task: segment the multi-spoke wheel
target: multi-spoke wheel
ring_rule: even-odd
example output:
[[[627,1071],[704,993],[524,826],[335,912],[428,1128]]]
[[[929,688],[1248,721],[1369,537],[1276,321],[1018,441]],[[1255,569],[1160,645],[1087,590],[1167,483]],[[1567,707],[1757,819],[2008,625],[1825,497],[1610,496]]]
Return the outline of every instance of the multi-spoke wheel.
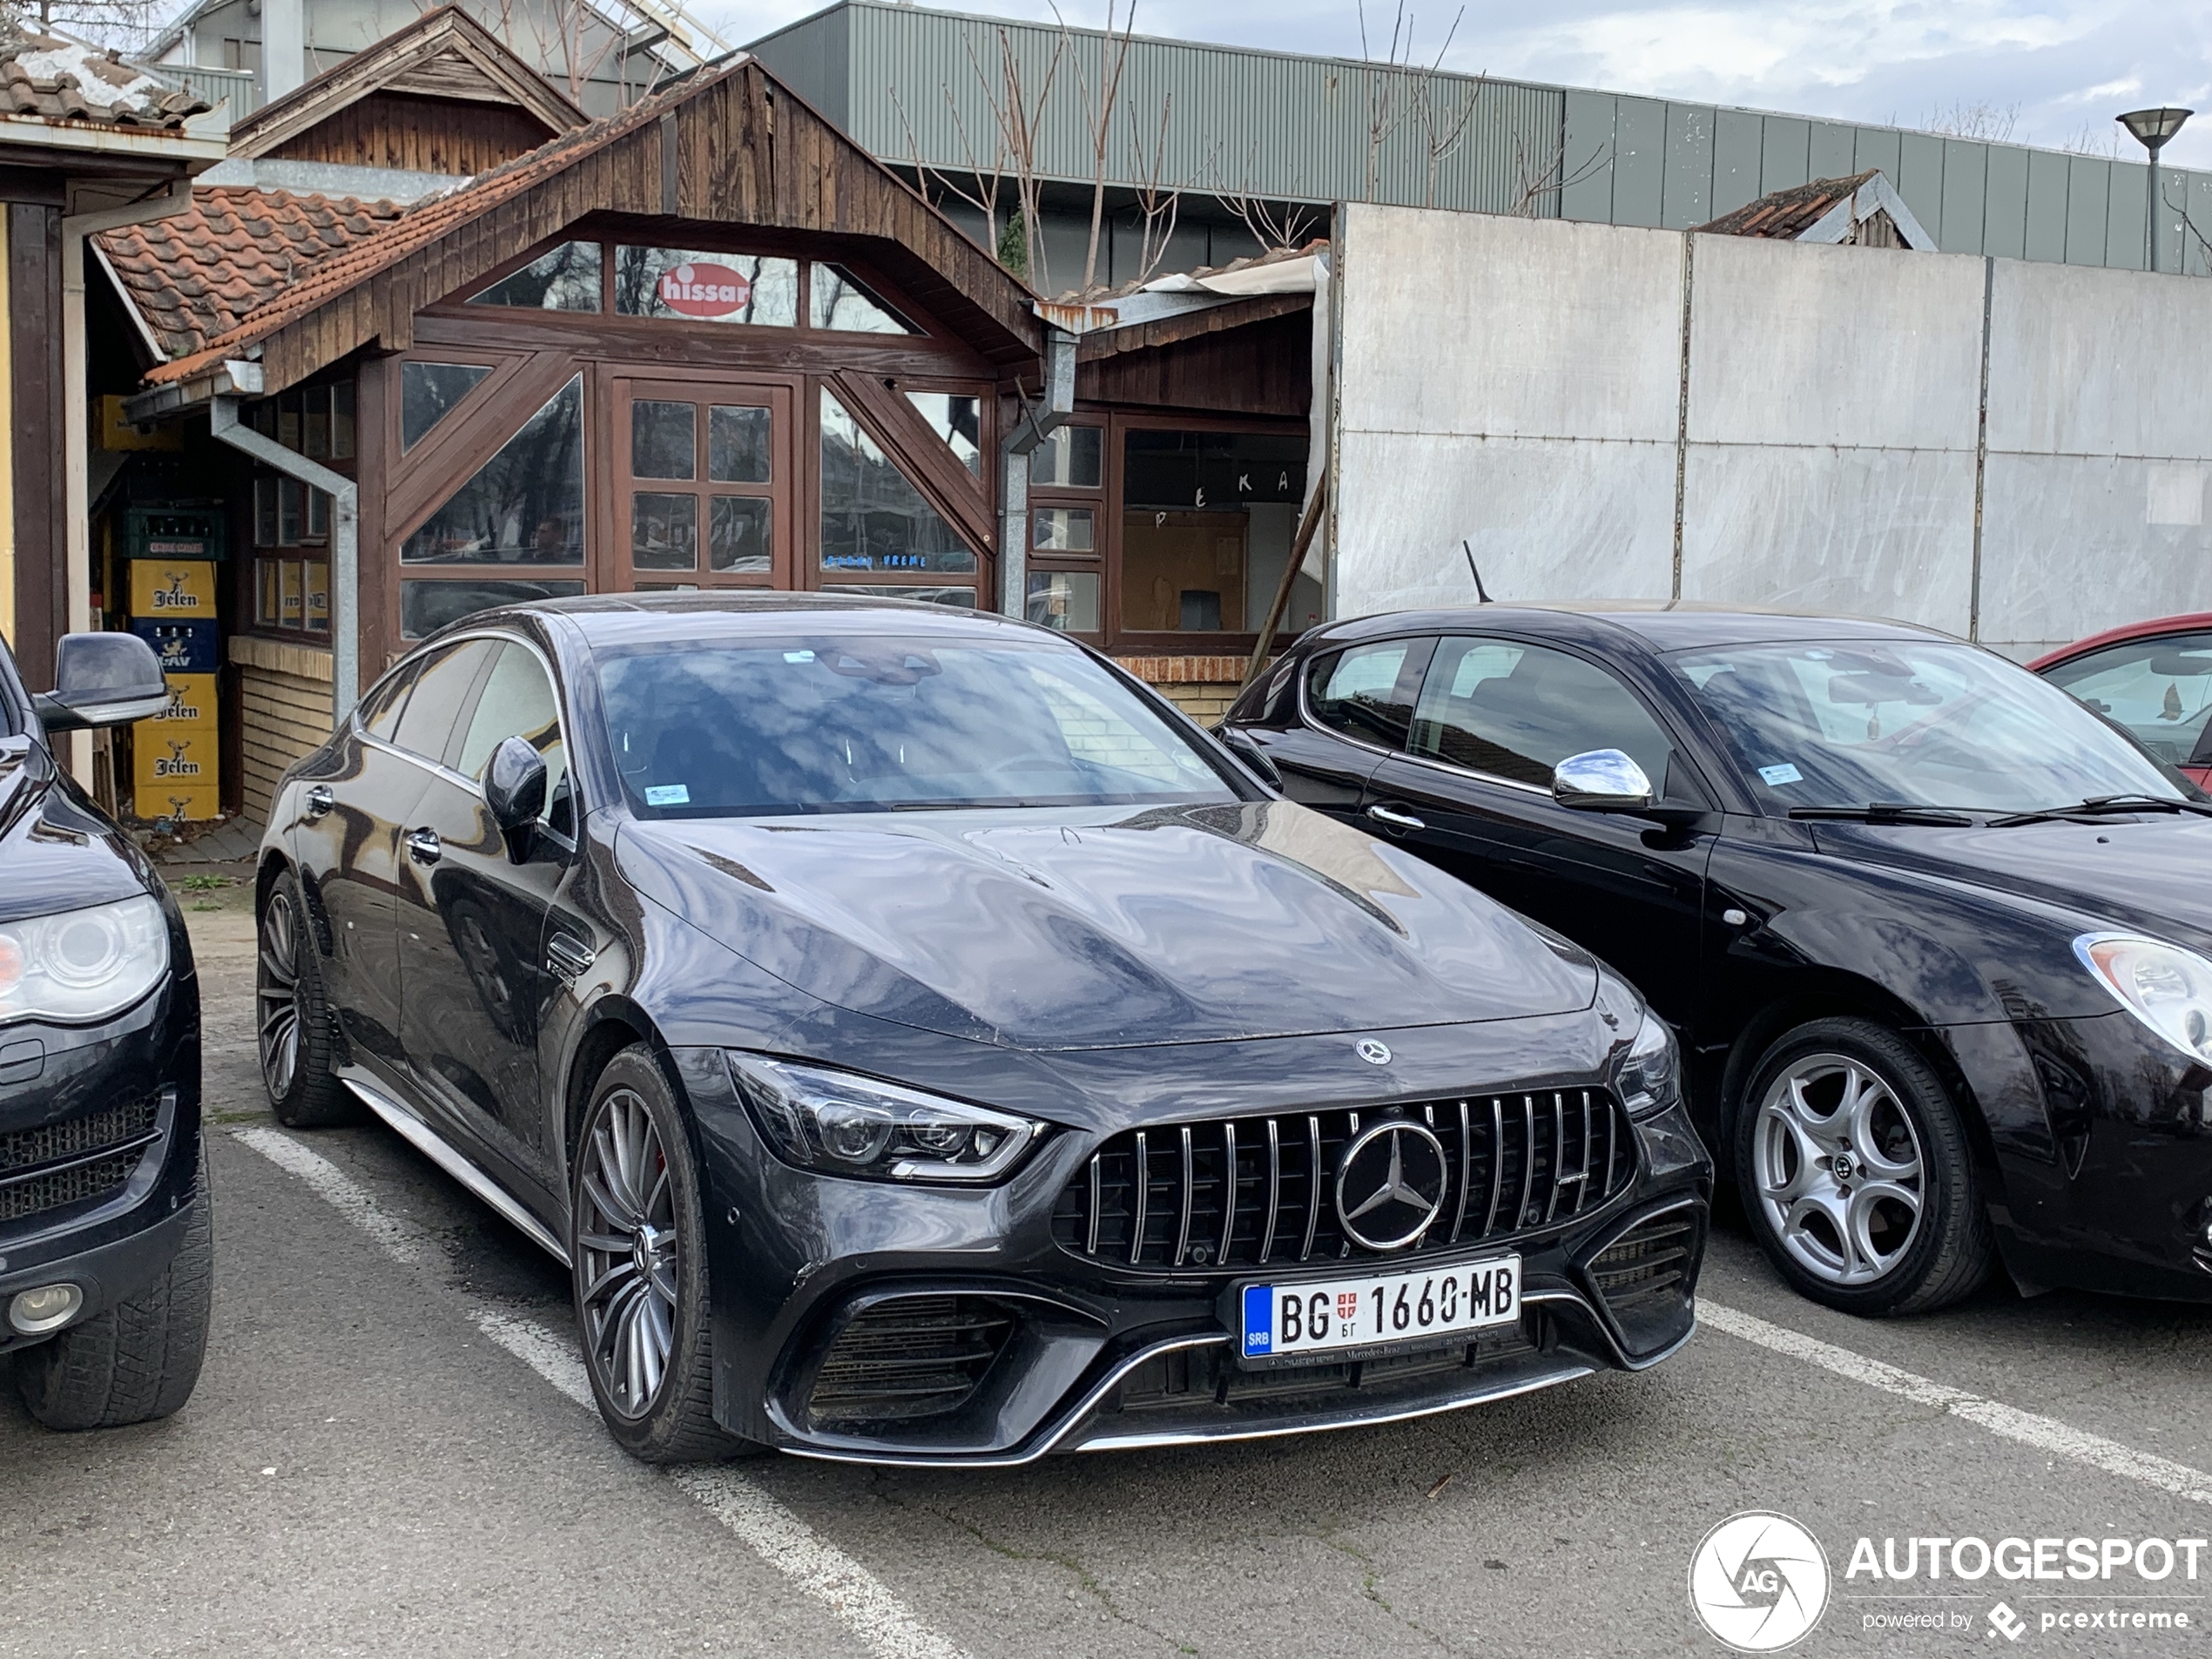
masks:
[[[331,1032],[322,984],[296,875],[280,870],[263,884],[260,907],[255,995],[258,1053],[265,1087],[277,1120],[290,1127],[317,1127],[359,1120],[361,1109],[332,1073]]]
[[[1737,1168],[1744,1204],[1760,1241],[1784,1275],[1803,1293],[1845,1311],[1874,1315],[1939,1307],[1970,1292],[1986,1274],[1992,1250],[1970,1144],[1951,1095],[1925,1059],[1894,1033],[1867,1020],[1831,1019],[1800,1026],[1770,1048],[1756,1069],[1737,1118]]]
[[[597,1080],[572,1157],[573,1278],[588,1371],[604,1417],[617,1440],[637,1456],[657,1462],[729,1455],[750,1446],[720,1428],[713,1419],[710,1306],[699,1183],[684,1117],[673,1089],[648,1050],[634,1046],[617,1055]]]

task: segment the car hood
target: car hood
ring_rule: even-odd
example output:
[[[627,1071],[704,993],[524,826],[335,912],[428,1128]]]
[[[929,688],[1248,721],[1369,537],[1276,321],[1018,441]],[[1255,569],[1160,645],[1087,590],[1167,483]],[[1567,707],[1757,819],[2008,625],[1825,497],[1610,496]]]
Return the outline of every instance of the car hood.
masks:
[[[1855,860],[1941,876],[2004,894],[2031,899],[2079,915],[2090,924],[2137,929],[2202,949],[2212,948],[2212,886],[2204,877],[2212,866],[2212,819],[2181,815],[2149,814],[2089,823],[2059,821],[2003,827],[1819,824],[1814,833],[1822,851]]]
[[[1033,1049],[1079,1049],[1379,1029],[1561,1014],[1588,1006],[1597,975],[1590,959],[1440,871],[1322,815],[1285,801],[1146,809],[1043,809],[624,823],[617,844],[621,871],[634,887],[778,977],[832,1004],[925,1029]]]
[[[78,806],[58,784],[51,758],[27,738],[0,737],[0,923],[126,899],[150,890],[141,856],[111,826]]]

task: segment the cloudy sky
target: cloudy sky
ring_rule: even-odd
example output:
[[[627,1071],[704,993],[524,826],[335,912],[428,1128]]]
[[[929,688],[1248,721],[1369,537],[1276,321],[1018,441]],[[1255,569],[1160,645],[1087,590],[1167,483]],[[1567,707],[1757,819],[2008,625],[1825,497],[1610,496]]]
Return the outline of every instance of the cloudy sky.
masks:
[[[1649,3],[1616,0],[1552,0],[1541,6],[1469,0],[1445,60],[1447,67],[1559,83],[1909,126],[1966,126],[1979,135],[2072,148],[2141,154],[2111,119],[2121,111],[2169,102],[2208,111],[2167,151],[2179,164],[2212,168],[2212,0],[1702,0]],[[1359,7],[1330,0],[1138,0],[1138,31],[1296,51],[1361,55]],[[818,9],[819,0],[692,0],[693,10],[739,43]],[[1416,55],[1432,62],[1458,7],[1434,0],[1411,7]],[[1042,0],[976,0],[959,10],[1049,18]],[[1375,57],[1386,52],[1394,8],[1369,0],[1366,27]],[[1065,5],[1069,22],[1095,26],[1103,21],[1103,2]]]

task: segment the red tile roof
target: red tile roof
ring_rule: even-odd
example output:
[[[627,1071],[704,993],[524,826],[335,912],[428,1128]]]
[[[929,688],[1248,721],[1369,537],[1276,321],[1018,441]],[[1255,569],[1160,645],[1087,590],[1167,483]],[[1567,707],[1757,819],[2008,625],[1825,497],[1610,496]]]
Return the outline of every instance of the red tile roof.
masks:
[[[84,123],[151,131],[182,131],[187,118],[211,108],[206,102],[120,60],[118,54],[75,42],[25,30],[10,19],[0,18],[0,118]]]
[[[94,239],[130,300],[169,359],[194,354],[235,329],[252,314],[287,293],[321,261],[378,235],[399,221],[404,210],[391,204],[237,187],[196,188],[191,212],[101,233]]]
[[[1870,169],[1846,178],[1812,180],[1804,185],[1774,192],[1694,229],[1699,232],[1794,241],[1841,202],[1850,199],[1878,170]]]

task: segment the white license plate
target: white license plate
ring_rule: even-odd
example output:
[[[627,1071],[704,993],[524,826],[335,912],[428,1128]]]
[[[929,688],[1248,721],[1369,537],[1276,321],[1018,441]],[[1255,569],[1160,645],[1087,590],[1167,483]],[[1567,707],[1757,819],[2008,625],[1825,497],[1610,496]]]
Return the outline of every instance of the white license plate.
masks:
[[[1517,1254],[1426,1270],[1312,1283],[1245,1285],[1240,1292],[1242,1355],[1248,1359],[1262,1359],[1417,1341],[1516,1321],[1520,1314],[1521,1260]]]

